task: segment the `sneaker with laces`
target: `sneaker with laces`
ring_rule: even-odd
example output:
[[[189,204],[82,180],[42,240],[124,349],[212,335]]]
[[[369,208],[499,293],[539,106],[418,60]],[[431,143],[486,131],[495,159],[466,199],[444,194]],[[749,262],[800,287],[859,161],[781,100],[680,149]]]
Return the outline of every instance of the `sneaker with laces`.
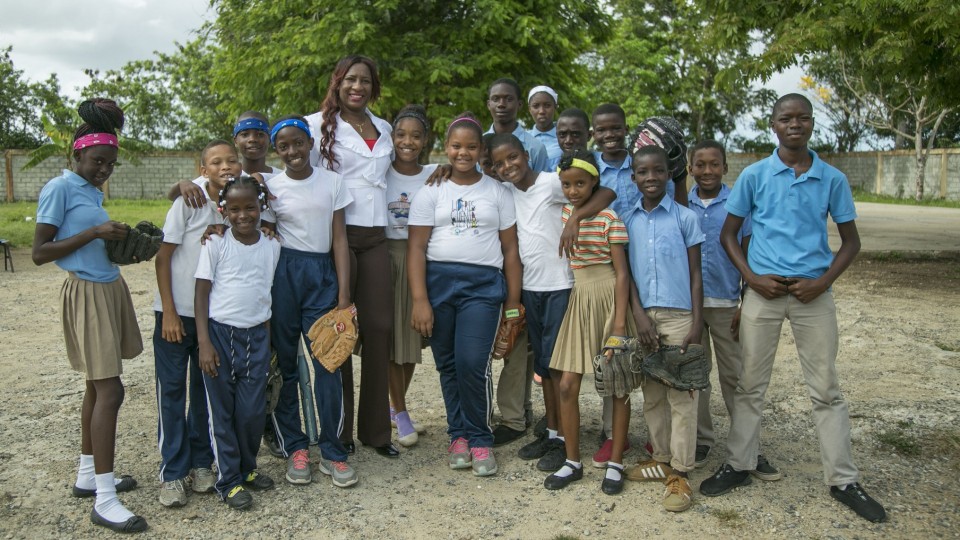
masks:
[[[237,485],[230,490],[224,500],[225,503],[231,508],[237,510],[245,510],[249,508],[253,505],[253,496],[241,485]]]
[[[348,463],[341,461],[331,461],[321,457],[319,463],[319,468],[320,472],[331,477],[333,485],[339,487],[344,488],[352,486],[358,483],[359,478],[356,472]]]
[[[592,465],[596,468],[600,468],[605,469],[612,454],[613,440],[610,438],[605,440],[601,446],[592,458]],[[629,441],[627,441],[622,455],[626,456],[629,453],[630,449]]]
[[[881,504],[868,495],[859,483],[853,483],[842,488],[838,486],[831,486],[830,490],[831,496],[854,511],[860,516],[869,521],[876,523],[885,521],[887,517],[885,510]]]
[[[675,472],[670,465],[665,463],[661,463],[654,460],[647,460],[626,469],[626,478],[633,481],[657,481],[664,482],[667,478]]]
[[[310,461],[309,454],[307,449],[302,449],[294,452],[289,459],[286,475],[286,479],[289,483],[298,485],[309,484],[312,480],[312,476],[310,468]]]
[[[563,466],[566,460],[566,451],[564,441],[557,439],[550,439],[550,447],[545,455],[538,461],[536,466],[538,470],[549,472],[556,472]]]
[[[698,468],[705,464],[708,458],[711,448],[709,445],[696,445],[695,452],[695,467]]]
[[[460,437],[451,442],[448,448],[448,461],[450,469],[463,469],[471,467],[472,458],[467,440]]]
[[[197,493],[209,493],[214,491],[217,478],[217,476],[211,468],[196,468],[191,472],[192,486],[192,490]]]
[[[491,447],[477,447],[470,450],[472,461],[472,468],[474,476],[490,476],[494,474],[498,471],[498,466]]]
[[[782,473],[776,468],[762,455],[758,455],[757,465],[755,469],[749,472],[751,475],[763,481],[778,481],[782,479]]]
[[[186,484],[183,478],[162,483],[159,498],[162,505],[169,508],[182,507],[187,503]]]
[[[706,496],[718,496],[728,493],[737,487],[751,485],[751,479],[749,471],[738,471],[728,464],[723,464],[712,476],[702,481],[699,488],[700,493]]]
[[[692,491],[689,485],[688,479],[672,473],[665,482],[664,502],[663,503],[666,510],[673,512],[681,512],[689,509],[692,504]]]
[[[275,482],[268,476],[255,470],[246,475],[243,480],[243,485],[253,491],[264,491],[272,489],[275,487]]]
[[[546,436],[542,437],[538,436],[534,441],[525,445],[518,450],[518,457],[524,460],[529,460],[538,459],[544,456],[550,448],[549,440]]]

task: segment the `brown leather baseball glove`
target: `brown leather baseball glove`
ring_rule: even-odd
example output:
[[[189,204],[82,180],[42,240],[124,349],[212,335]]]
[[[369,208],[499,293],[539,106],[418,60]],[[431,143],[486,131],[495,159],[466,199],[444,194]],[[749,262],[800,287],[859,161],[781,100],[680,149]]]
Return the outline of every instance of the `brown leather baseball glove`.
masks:
[[[518,336],[522,333],[526,326],[525,317],[525,308],[520,304],[518,315],[511,317],[506,314],[501,318],[497,333],[495,339],[492,354],[492,358],[496,360],[504,359],[513,349]]]
[[[353,351],[358,338],[355,304],[343,309],[333,309],[318,319],[310,328],[308,336],[311,341],[311,350],[313,355],[329,372],[333,373],[349,358]]]

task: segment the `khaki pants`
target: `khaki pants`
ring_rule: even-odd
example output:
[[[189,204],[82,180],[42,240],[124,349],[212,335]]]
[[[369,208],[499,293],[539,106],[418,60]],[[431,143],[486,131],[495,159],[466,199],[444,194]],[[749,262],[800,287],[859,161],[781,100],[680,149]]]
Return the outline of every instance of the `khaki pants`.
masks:
[[[704,327],[702,342],[706,358],[712,363],[711,354],[715,353],[716,363],[721,394],[728,414],[732,416],[733,398],[740,372],[742,361],[742,352],[740,343],[734,340],[730,327],[737,311],[736,307],[728,308],[703,308]],[[700,393],[698,409],[697,445],[715,446],[715,435],[710,410],[712,388],[709,386]]]
[[[498,382],[496,392],[497,405],[500,411],[502,419],[501,424],[518,431],[525,431],[527,427],[526,422],[526,411],[530,410],[532,416],[532,404],[531,397],[534,359],[532,349],[529,345],[528,335],[525,331],[517,337],[514,349],[504,359],[504,363]]]
[[[829,290],[805,305],[791,295],[768,301],[753,290],[748,290],[743,302],[741,325],[741,343],[743,351],[743,365],[734,397],[731,429],[728,440],[729,464],[739,470],[755,470],[759,444],[760,422],[765,393],[770,381],[783,321],[790,321],[804,378],[811,398],[815,423],[818,431],[825,482],[829,485],[844,485],[858,481],[859,473],[851,458],[850,427],[848,407],[841,394],[835,366],[839,340],[835,304]]]
[[[674,390],[646,377],[642,386],[644,398],[643,412],[648,428],[653,449],[653,459],[660,462],[669,463],[674,469],[684,472],[692,471],[695,467],[695,449],[697,433],[698,392]],[[655,324],[658,334],[666,336],[662,339],[663,345],[679,345],[690,330],[692,323],[692,313],[686,310],[659,308],[646,309],[647,314]]]

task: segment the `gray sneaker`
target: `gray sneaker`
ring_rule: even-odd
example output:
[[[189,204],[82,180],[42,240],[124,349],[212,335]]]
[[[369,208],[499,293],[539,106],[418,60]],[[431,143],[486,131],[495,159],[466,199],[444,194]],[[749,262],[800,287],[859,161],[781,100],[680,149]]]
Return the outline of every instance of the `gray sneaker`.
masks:
[[[472,457],[472,468],[474,476],[490,476],[497,473],[498,467],[491,447],[477,447],[469,449]]]
[[[166,482],[162,482],[159,499],[163,506],[172,508],[184,506],[187,502],[186,483],[182,478],[177,480]]]
[[[208,468],[198,468],[193,470],[191,474],[192,482],[192,490],[197,493],[208,493],[214,491],[217,477],[213,470]]]
[[[335,461],[331,461],[321,457],[319,461],[319,469],[322,473],[331,477],[333,485],[343,488],[349,487],[355,485],[358,481],[358,476],[354,469],[346,462]]]
[[[298,485],[309,484],[312,480],[309,454],[307,449],[302,449],[294,452],[289,459],[286,478],[289,483]]]

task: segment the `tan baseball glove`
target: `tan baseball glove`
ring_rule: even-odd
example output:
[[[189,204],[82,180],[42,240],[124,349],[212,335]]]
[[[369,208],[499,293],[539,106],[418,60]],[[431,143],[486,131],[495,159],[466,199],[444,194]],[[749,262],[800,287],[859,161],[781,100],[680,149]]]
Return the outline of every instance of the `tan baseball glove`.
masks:
[[[344,309],[333,309],[318,319],[310,328],[308,336],[311,341],[311,350],[314,357],[331,373],[335,372],[352,354],[358,338],[358,333],[356,317],[356,306],[352,304]]]
[[[509,355],[513,348],[518,337],[526,327],[524,306],[520,305],[518,309],[518,313],[510,314],[511,309],[501,319],[494,342],[494,347],[492,353],[492,359],[499,360]]]

